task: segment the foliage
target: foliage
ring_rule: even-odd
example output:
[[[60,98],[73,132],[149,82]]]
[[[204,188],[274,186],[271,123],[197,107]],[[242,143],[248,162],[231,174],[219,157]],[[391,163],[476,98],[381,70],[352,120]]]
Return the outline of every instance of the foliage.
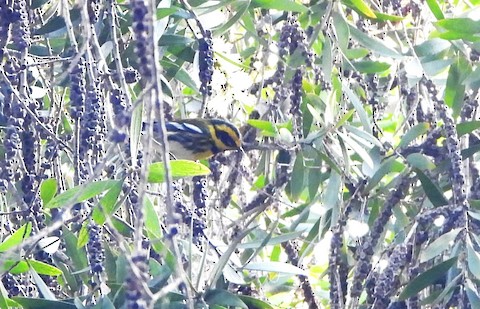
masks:
[[[367,308],[480,308],[480,270],[479,92],[480,27],[478,2],[341,0],[337,1],[252,0],[231,1],[51,0],[0,0],[0,118],[1,262],[0,307],[47,308]],[[151,127],[178,118],[225,118],[241,128],[243,151],[224,152],[201,162],[169,159],[165,128],[155,131]]]

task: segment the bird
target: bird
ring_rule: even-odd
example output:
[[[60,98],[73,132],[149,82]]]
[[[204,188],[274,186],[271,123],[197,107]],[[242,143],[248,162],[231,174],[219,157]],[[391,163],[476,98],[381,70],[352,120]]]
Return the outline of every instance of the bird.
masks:
[[[240,132],[236,126],[227,120],[221,119],[190,118],[170,121],[165,124],[170,153],[172,154],[175,159],[196,160],[207,159],[218,153],[230,150],[242,150],[242,141]],[[160,125],[156,121],[153,126],[153,132],[154,140],[157,144],[161,144],[160,133]]]

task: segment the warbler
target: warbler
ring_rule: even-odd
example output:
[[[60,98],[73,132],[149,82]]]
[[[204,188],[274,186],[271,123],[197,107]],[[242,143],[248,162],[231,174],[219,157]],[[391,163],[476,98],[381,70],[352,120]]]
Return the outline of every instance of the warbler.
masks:
[[[170,152],[176,159],[197,160],[209,158],[218,153],[229,150],[241,150],[241,134],[235,125],[223,119],[203,119],[197,118],[195,119],[184,119],[172,121],[166,123],[167,137]],[[160,128],[157,122],[153,128],[154,136],[154,140],[158,143],[159,139],[155,138],[158,134]]]

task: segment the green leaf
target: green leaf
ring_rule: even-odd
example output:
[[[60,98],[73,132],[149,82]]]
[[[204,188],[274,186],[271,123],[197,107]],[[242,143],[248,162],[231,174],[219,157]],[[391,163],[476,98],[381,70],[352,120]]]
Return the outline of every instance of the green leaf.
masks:
[[[480,88],[480,67],[477,66],[477,67],[473,69],[471,73],[466,77],[464,83],[467,87],[472,89],[476,91]]]
[[[395,58],[395,59],[404,57],[400,53],[386,45],[385,43],[377,38],[370,37],[366,34],[359,30],[354,26],[349,24],[350,33],[360,44],[369,49],[383,56]]]
[[[87,225],[88,224],[84,223],[81,228],[78,234],[77,244],[77,248],[79,249],[84,247],[88,242],[89,238],[89,235]]]
[[[155,235],[155,238],[160,238],[162,234],[162,229],[158,215],[153,204],[149,198],[145,196],[144,201],[144,205],[145,227],[147,231],[148,231],[151,236]],[[153,237],[149,237],[150,239]]]
[[[365,143],[366,143],[372,146],[376,146],[380,148],[384,147],[383,146],[381,142],[374,136],[370,133],[359,129],[358,128],[348,124],[347,124],[343,127],[351,134],[347,134],[350,136],[365,145]]]
[[[114,216],[110,219],[112,219],[112,223],[115,229],[122,235],[126,237],[131,237],[134,230],[134,228],[123,220],[118,217]]]
[[[463,149],[461,152],[462,158],[464,159],[468,158],[472,156],[476,153],[480,151],[480,144],[476,144],[466,149]]]
[[[164,8],[158,8],[156,11],[156,19],[158,20],[171,15],[179,11],[181,9],[178,7],[166,7]]]
[[[51,265],[40,261],[28,259],[27,261],[30,265],[38,274],[52,276],[57,276],[62,275],[62,271],[56,267],[55,267]]]
[[[304,270],[298,267],[291,264],[279,262],[251,262],[244,266],[244,269],[255,271],[262,271],[287,274],[300,275],[306,276],[307,274]]]
[[[39,8],[49,1],[50,0],[34,0],[33,2],[32,0],[30,7],[29,5],[29,9],[33,10]]]
[[[43,298],[32,298],[16,297],[12,297],[12,299],[21,305],[23,309],[49,309],[53,308],[58,309],[77,309],[75,304],[63,301],[42,299]]]
[[[0,263],[2,271],[7,272],[7,271],[12,274],[21,274],[29,271],[29,266],[27,262],[25,261],[10,260],[6,260],[1,263]]]
[[[431,181],[422,171],[418,169],[414,169],[418,176],[424,190],[431,203],[436,207],[442,206],[448,204],[448,201],[444,196],[442,192],[438,186]]]
[[[472,19],[468,18],[450,18],[448,19],[443,19],[436,22],[435,24],[445,29],[461,35],[466,34],[471,34],[471,35],[475,34],[480,33],[480,21],[476,21]]]
[[[469,121],[458,123],[456,126],[457,133],[460,138],[461,136],[472,132],[480,128],[480,121],[476,120],[477,121]]]
[[[177,179],[196,176],[202,176],[207,175],[211,173],[210,169],[203,164],[188,160],[171,160],[170,165],[171,173],[174,180]],[[148,175],[148,181],[151,183],[161,183],[165,181],[165,173],[164,166],[163,162],[157,162],[150,165]]]
[[[32,274],[33,280],[42,297],[48,300],[56,300],[55,296],[45,282],[38,274],[34,269],[30,269],[30,273]]]
[[[437,20],[445,19],[442,11],[437,1],[435,0],[426,0],[427,4],[429,7],[431,11]]]
[[[414,46],[415,51],[419,57],[423,57],[436,55],[445,51],[449,49],[452,45],[450,42],[438,38],[434,38],[425,41],[418,45]]]
[[[40,196],[44,204],[48,203],[55,195],[57,191],[57,180],[53,178],[49,178],[42,181],[40,188]]]
[[[261,246],[270,246],[280,244],[287,241],[300,237],[304,232],[305,231],[297,231],[299,232],[294,232],[282,234],[279,236],[269,238],[267,242],[265,244],[264,239],[255,240],[244,243],[239,244],[236,248],[247,249],[256,249],[260,247]]]
[[[432,160],[423,154],[419,153],[413,153],[409,155],[408,155],[406,159],[409,165],[420,170],[432,170],[436,167]]]
[[[373,10],[373,11],[376,16],[375,20],[380,21],[389,21],[398,22],[404,20],[405,18],[401,16],[392,15],[383,13],[378,11]]]
[[[304,180],[305,170],[303,154],[302,152],[299,152],[297,156],[293,167],[292,174],[288,187],[289,191],[290,199],[293,201],[297,201],[304,189]]]
[[[56,16],[52,18],[47,22],[47,23],[40,28],[35,31],[34,30],[34,35],[42,35],[51,34],[59,30],[62,30],[67,27],[64,19],[63,16]],[[78,8],[73,8],[73,9],[69,11],[70,19],[73,23],[79,19],[81,14],[80,13],[80,9]]]
[[[420,252],[420,262],[425,262],[440,255],[440,254],[446,250],[451,246],[453,241],[455,240],[462,228],[458,228],[450,231],[442,235],[436,239]]]
[[[339,46],[343,51],[347,51],[348,45],[350,34],[348,24],[344,18],[341,14],[334,12],[332,16],[333,25],[335,29],[335,33],[338,41]]]
[[[342,140],[358,155],[369,168],[373,170],[374,168],[374,163],[372,158],[365,148],[359,144],[348,135],[337,131],[337,133]]]
[[[398,148],[406,147],[407,146],[414,140],[427,132],[430,126],[428,123],[419,123],[411,128],[410,130],[403,135],[398,145]]]
[[[308,11],[307,7],[292,0],[252,0],[252,6],[254,7],[258,7],[266,9],[273,9],[281,11],[288,11],[295,12],[304,13]]]
[[[425,71],[428,75],[436,75],[441,73],[447,69],[454,61],[454,59],[441,59],[437,60],[425,62],[422,62],[422,66]]]
[[[383,177],[389,173],[394,172],[400,172],[406,167],[400,162],[396,161],[396,157],[391,157],[382,162],[382,163],[378,169],[370,179],[368,182],[364,191],[367,192],[371,191],[383,178]]]
[[[391,65],[389,63],[376,61],[360,61],[358,62],[352,62],[352,64],[356,70],[362,73],[367,73],[367,74],[384,72],[385,71],[389,69]]]
[[[313,201],[319,192],[319,188],[320,184],[324,179],[325,174],[321,172],[321,168],[320,168],[322,165],[321,158],[317,156],[315,156],[313,160],[313,162],[317,165],[311,166],[307,166],[307,171],[308,175],[307,182],[309,197],[309,201]]]
[[[112,188],[113,186],[117,185],[119,181],[113,180],[105,180],[101,181],[96,181],[74,187],[58,195],[54,198],[44,207],[48,209],[62,207],[85,201],[96,196],[101,193]]]
[[[97,225],[103,225],[106,219],[106,216],[112,216],[121,205],[117,203],[119,195],[122,191],[123,184],[123,180],[120,181],[111,188],[108,191],[100,200],[99,205],[96,206],[93,211],[92,217],[94,221]]]
[[[463,40],[467,41],[476,42],[480,41],[480,36],[478,36],[466,33],[450,31],[449,31],[441,33],[437,36],[445,40],[452,40],[450,41],[457,40]]]
[[[405,300],[416,295],[418,293],[427,287],[435,282],[442,277],[445,276],[449,269],[453,267],[457,261],[457,257],[453,257],[435,266],[424,272],[412,280],[405,288],[399,296],[399,300]]]
[[[212,306],[216,305],[217,306],[231,307],[240,308],[244,308],[248,309],[248,306],[236,295],[229,292],[225,290],[217,289],[213,289],[206,292],[204,298],[206,303]]]
[[[238,297],[249,307],[247,308],[266,309],[274,309],[276,308],[266,302],[261,300],[254,297],[243,295],[239,294]]]
[[[329,177],[328,184],[322,196],[322,204],[328,209],[332,209],[336,208],[337,205],[339,200],[340,193],[342,186],[342,180],[340,174],[339,174],[332,170]]]
[[[0,281],[0,308],[10,308],[8,304],[9,301],[14,302],[8,298],[8,294],[9,294],[5,288],[2,281]],[[19,304],[12,304],[11,307],[19,307]]]
[[[467,60],[462,57],[458,57],[455,62],[451,66],[448,75],[446,87],[444,96],[444,100],[447,105],[452,108],[453,112],[453,117],[456,118],[460,114],[464,101],[465,90],[465,86],[463,82],[468,74],[471,72],[471,67]]]
[[[480,308],[480,297],[479,292],[476,286],[471,280],[467,278],[465,286],[466,286],[466,292],[471,308]]]
[[[85,250],[82,250],[77,247],[78,240],[75,234],[66,228],[63,228],[63,237],[65,241],[66,255],[70,257],[74,269],[84,269],[88,267],[88,263]]]
[[[197,90],[198,88],[196,83],[194,79],[192,78],[191,73],[188,73],[184,68],[180,68],[177,72],[174,77],[188,87],[192,89]]]
[[[355,8],[360,12],[366,16],[366,17],[374,19],[376,18],[376,15],[375,14],[365,2],[361,0],[349,0],[349,1],[353,6]]]
[[[343,83],[342,88],[343,92],[347,95],[349,99],[352,103],[353,104],[363,126],[365,131],[371,133],[372,129],[371,130],[372,126],[371,124],[367,113],[363,106],[362,102],[360,100],[356,94],[352,91],[348,85],[344,84]]]
[[[480,255],[475,249],[470,239],[468,239],[467,244],[467,257],[468,267],[470,271],[479,281],[480,277]]]
[[[167,34],[163,34],[165,35],[162,35],[158,42],[158,45],[161,46],[184,45],[191,45],[193,44],[197,41],[193,39],[182,35]]]
[[[213,30],[214,37],[215,36],[219,36],[223,34],[239,20],[243,17],[243,15],[247,12],[250,5],[250,1],[248,0],[241,0],[237,1],[234,1],[235,12],[236,12],[234,16],[230,18],[227,22],[218,28]]]
[[[261,130],[268,133],[268,136],[274,136],[276,135],[278,131],[276,126],[272,122],[264,120],[250,119],[246,121],[249,125],[253,127]]]
[[[371,52],[367,49],[362,47],[360,48],[354,48],[348,49],[344,51],[346,57],[351,60],[356,59],[363,58],[369,54]]]
[[[0,244],[0,252],[4,252],[10,249],[15,246],[21,244],[24,240],[30,236],[32,229],[32,224],[30,223],[26,223],[11,235],[7,236],[4,241]]]

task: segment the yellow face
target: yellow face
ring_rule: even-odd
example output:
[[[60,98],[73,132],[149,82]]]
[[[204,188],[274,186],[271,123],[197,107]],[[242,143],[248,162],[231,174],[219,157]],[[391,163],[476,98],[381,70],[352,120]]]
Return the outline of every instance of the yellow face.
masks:
[[[224,122],[219,123],[213,123],[213,125],[209,127],[210,133],[215,142],[215,144],[220,151],[229,150],[237,150],[241,148],[241,139],[240,134],[237,128],[230,123]]]

